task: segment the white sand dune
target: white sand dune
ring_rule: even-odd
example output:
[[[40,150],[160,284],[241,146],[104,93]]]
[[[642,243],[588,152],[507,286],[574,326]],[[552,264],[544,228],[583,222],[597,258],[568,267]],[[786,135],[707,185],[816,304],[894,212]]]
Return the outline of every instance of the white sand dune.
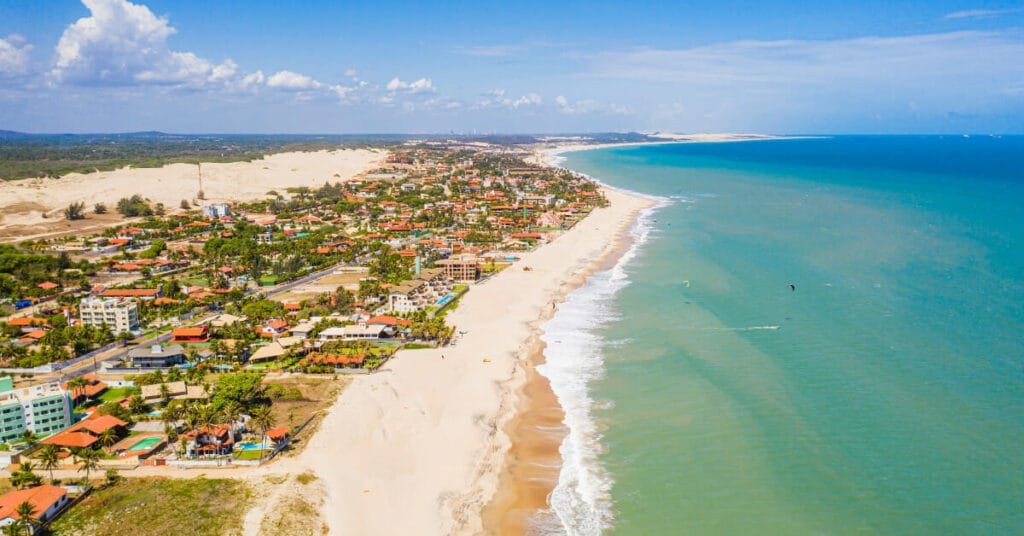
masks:
[[[55,179],[30,179],[0,182],[0,227],[30,225],[53,221],[54,215],[44,220],[42,213],[62,210],[72,202],[85,202],[87,212],[91,213],[94,204],[102,202],[112,211],[120,198],[138,194],[156,203],[164,203],[168,210],[177,210],[182,199],[195,200],[200,189],[198,166],[194,164],[171,164],[160,168],[129,168],[84,174],[74,173]],[[207,203],[226,201],[242,201],[263,198],[272,189],[284,194],[287,187],[319,187],[325,183],[347,179],[374,166],[386,156],[386,152],[364,149],[347,149],[326,151],[277,153],[252,162],[202,163],[202,187]]]

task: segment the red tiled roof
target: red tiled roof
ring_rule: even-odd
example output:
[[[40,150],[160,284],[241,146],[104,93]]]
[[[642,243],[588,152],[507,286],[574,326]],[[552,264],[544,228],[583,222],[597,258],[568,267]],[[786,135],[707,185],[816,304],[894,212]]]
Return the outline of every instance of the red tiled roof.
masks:
[[[45,326],[49,324],[48,320],[44,318],[30,317],[21,317],[19,318],[13,318],[8,321],[8,325],[21,327],[28,326]]]
[[[30,503],[34,508],[33,518],[38,520],[56,503],[67,494],[67,490],[60,487],[45,484],[31,488],[12,491],[0,496],[0,519],[11,518],[20,520],[20,516],[16,513],[18,506],[24,502]]]
[[[284,438],[288,434],[289,428],[287,427],[281,427],[268,430],[266,432],[267,437],[274,441],[278,441]]]
[[[79,430],[86,430],[94,434],[98,435],[111,428],[127,426],[127,423],[111,415],[103,415],[97,416],[97,413],[94,413],[84,420],[69,428],[67,431],[73,433]]]
[[[93,445],[98,439],[92,435],[87,433],[70,431],[63,431],[43,441],[42,444],[49,444],[61,447],[72,448],[84,448]]]
[[[184,327],[174,328],[172,331],[172,336],[174,339],[185,338],[202,338],[208,336],[208,328],[205,326],[191,327]]]
[[[161,291],[158,289],[109,289],[102,292],[100,296],[113,297],[131,297],[152,296],[156,296]]]

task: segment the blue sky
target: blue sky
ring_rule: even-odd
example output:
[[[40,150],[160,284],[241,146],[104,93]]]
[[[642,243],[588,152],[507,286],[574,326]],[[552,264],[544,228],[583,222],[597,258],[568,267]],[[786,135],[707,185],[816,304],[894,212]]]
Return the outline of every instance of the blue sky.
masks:
[[[572,132],[626,130],[693,132],[838,133],[1024,133],[1024,2],[947,1],[635,2],[311,2],[147,0],[4,0],[0,5],[0,129],[36,132],[103,132],[157,130],[173,132],[334,133],[367,132]]]

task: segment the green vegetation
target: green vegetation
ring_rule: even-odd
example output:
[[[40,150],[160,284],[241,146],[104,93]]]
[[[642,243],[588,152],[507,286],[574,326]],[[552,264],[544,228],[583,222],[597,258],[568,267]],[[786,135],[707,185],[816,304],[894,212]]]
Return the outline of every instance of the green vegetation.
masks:
[[[129,198],[121,198],[117,204],[117,211],[121,214],[127,217],[148,216],[153,215],[153,210],[146,201],[146,200],[137,194]]]
[[[288,151],[334,149],[345,142],[357,146],[366,142],[358,137],[333,136],[312,138],[301,136],[185,136],[156,133],[102,135],[22,135],[4,139],[0,146],[0,178],[8,180],[37,177],[57,177],[71,173],[84,173],[113,170],[124,167],[159,167],[170,163],[225,162],[249,161],[270,153]]]
[[[85,202],[73,202],[64,211],[64,215],[67,220],[80,220],[85,218]]]
[[[98,397],[98,400],[103,403],[108,402],[114,402],[124,398],[129,397],[140,392],[139,388],[131,387],[116,387],[112,388],[109,388]]]
[[[193,479],[125,479],[112,486],[97,490],[57,520],[51,527],[52,533],[63,536],[82,536],[100,534],[111,536],[160,536],[181,534],[184,526],[193,534],[224,534],[239,533],[250,498],[247,488],[241,481],[228,479],[209,479],[201,477]]]

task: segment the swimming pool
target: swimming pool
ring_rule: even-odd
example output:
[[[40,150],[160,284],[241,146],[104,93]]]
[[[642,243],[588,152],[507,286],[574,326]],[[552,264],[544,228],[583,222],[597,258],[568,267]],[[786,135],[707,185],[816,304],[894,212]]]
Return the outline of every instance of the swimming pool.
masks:
[[[439,300],[436,305],[440,307],[444,305],[448,302],[454,297],[454,293],[448,293],[448,294]]]
[[[131,451],[139,451],[148,450],[154,447],[162,441],[162,437],[150,437],[141,440],[132,445],[128,450]]]
[[[259,443],[241,442],[236,445],[236,450],[244,451],[255,450],[269,450],[273,447],[266,443]]]

